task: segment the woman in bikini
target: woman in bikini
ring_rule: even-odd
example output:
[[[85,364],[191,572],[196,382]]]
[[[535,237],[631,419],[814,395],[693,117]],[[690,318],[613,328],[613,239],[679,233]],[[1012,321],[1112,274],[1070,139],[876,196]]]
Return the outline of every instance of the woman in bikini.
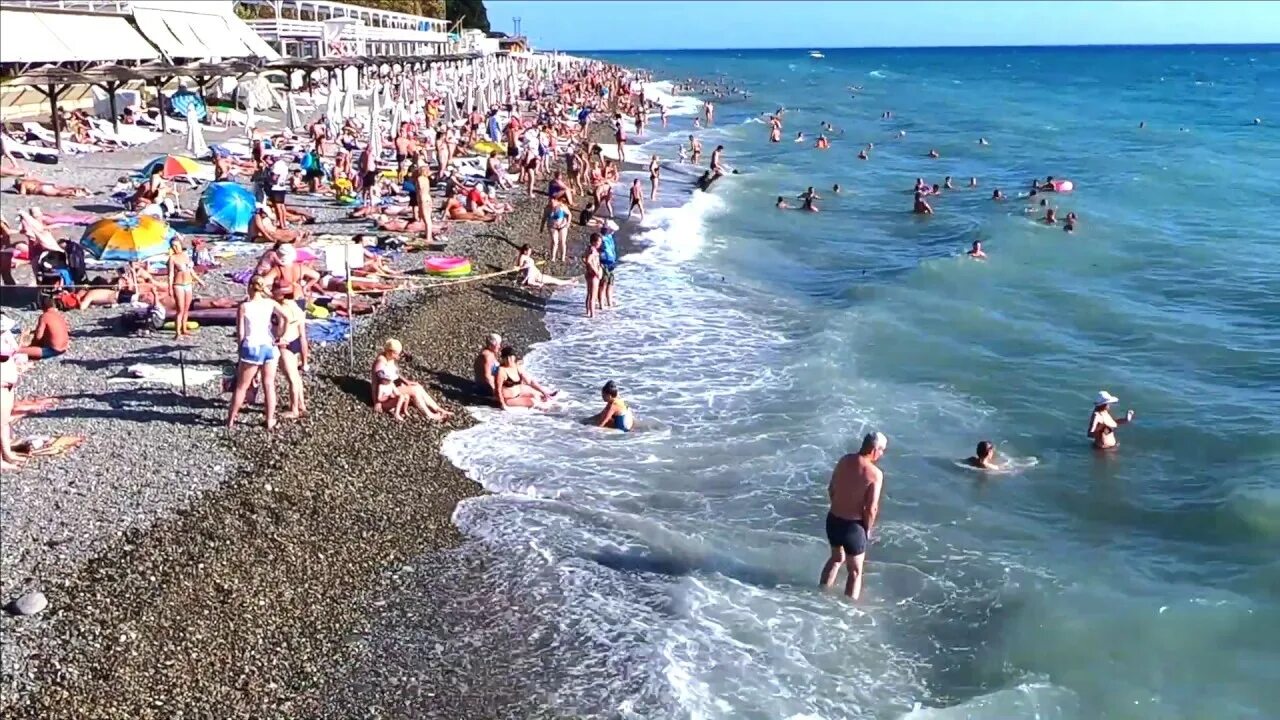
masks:
[[[382,350],[376,358],[372,368],[372,380],[374,391],[374,406],[376,412],[389,412],[398,420],[404,420],[404,412],[410,404],[416,407],[427,417],[440,423],[451,417],[452,413],[441,408],[428,394],[426,390],[421,384],[404,379],[400,374],[398,368],[398,361],[403,355],[403,347],[399,341],[393,338],[386,341]]]
[[[656,155],[652,155],[649,165],[649,171],[651,187],[649,197],[650,201],[655,201],[658,189],[660,176],[660,170],[659,157]]]
[[[494,390],[496,400],[501,408],[522,407],[532,408],[540,406],[549,401],[550,395],[534,380],[526,374],[520,366],[519,358],[514,349],[508,346],[502,349],[500,359],[501,363],[495,374]]]
[[[301,373],[307,366],[309,351],[305,327],[306,315],[297,302],[297,294],[292,284],[275,289],[275,297],[280,306],[280,316],[283,327],[279,334],[277,342],[280,356],[280,363],[289,386],[290,394],[290,409],[282,416],[291,419],[300,417],[306,414],[304,388]]]
[[[1135,414],[1133,410],[1128,410],[1124,418],[1114,419],[1110,412],[1110,406],[1119,400],[1107,391],[1099,391],[1095,401],[1095,405],[1090,418],[1087,434],[1092,439],[1094,450],[1110,450],[1118,447],[1118,442],[1115,437],[1115,430],[1121,425],[1127,424],[1133,421]]]
[[[176,237],[171,241],[167,267],[168,288],[174,302],[175,312],[175,339],[187,335],[187,324],[194,293],[194,286],[197,282],[203,286],[203,281],[195,271],[194,264],[184,247],[180,237]]]

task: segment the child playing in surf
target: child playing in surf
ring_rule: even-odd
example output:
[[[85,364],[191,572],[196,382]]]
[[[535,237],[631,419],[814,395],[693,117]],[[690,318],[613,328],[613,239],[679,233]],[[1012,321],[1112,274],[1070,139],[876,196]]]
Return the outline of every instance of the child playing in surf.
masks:
[[[614,381],[608,381],[601,390],[601,396],[606,405],[602,411],[589,419],[589,423],[601,428],[612,428],[626,432],[630,431],[634,425],[634,415],[625,401],[620,398],[617,386]]]

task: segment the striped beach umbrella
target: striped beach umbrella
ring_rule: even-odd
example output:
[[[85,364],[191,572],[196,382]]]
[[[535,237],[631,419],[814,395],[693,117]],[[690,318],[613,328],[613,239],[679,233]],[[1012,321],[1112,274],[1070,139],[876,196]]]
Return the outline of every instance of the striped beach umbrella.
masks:
[[[80,242],[89,252],[102,261],[127,262],[139,261],[166,253],[169,241],[175,233],[164,220],[152,216],[126,214],[97,221],[87,228]]]
[[[212,181],[214,176],[212,165],[201,163],[190,157],[175,155],[168,155],[152,160],[139,171],[138,175],[144,178],[150,176],[156,166],[162,167],[162,177],[166,179],[187,178]]]

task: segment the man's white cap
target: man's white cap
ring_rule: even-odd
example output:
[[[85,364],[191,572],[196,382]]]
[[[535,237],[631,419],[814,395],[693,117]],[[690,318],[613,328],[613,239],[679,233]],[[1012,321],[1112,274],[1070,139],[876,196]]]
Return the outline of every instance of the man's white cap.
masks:
[[[1095,399],[1095,406],[1112,404],[1118,402],[1119,398],[1115,397],[1105,390],[1100,390]]]
[[[619,227],[617,223],[611,219],[605,221],[604,227],[610,232],[614,232],[618,231]]]

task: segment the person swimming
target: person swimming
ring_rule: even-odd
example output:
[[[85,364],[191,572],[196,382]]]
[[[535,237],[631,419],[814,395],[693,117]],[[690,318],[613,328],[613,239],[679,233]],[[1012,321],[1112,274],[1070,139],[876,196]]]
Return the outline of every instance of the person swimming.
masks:
[[[924,193],[915,192],[913,211],[916,214],[926,214],[931,215],[934,211],[927,201],[924,200]]]
[[[805,192],[797,197],[803,201],[802,209],[812,212],[819,212],[815,202],[819,198],[813,186],[809,186]]]
[[[788,204],[783,196],[778,196],[776,202],[775,207],[778,209],[788,209],[789,205]]]
[[[975,240],[972,244],[970,251],[968,251],[967,255],[972,258],[978,260],[985,260],[987,256],[982,247],[981,241]]]
[[[995,462],[996,454],[995,446],[991,441],[983,440],[977,444],[974,456],[967,458],[964,462],[968,465],[976,469],[985,470],[997,470],[1001,469],[999,464]]]
[[[991,199],[994,201],[998,201],[1006,199],[1006,197],[999,188],[995,188],[993,192]]]
[[[601,388],[601,397],[606,404],[604,409],[599,413],[591,418],[590,422],[598,427],[607,428],[611,427],[624,432],[630,432],[634,426],[634,415],[625,401],[620,398],[618,388],[615,382],[610,380]]]

